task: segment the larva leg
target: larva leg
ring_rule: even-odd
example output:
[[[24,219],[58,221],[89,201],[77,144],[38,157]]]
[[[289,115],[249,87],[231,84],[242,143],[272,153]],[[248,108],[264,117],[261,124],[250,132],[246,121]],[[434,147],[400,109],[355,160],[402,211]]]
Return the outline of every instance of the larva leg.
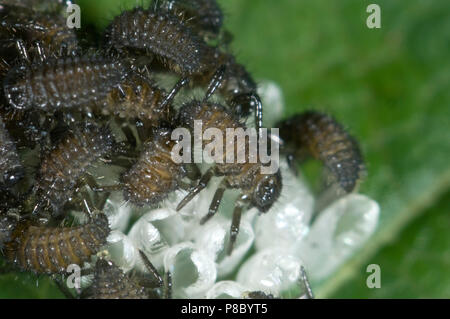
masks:
[[[208,86],[204,97],[204,101],[207,101],[214,93],[217,89],[222,83],[223,82],[226,69],[226,65],[221,65],[218,69],[213,76]]]
[[[215,215],[219,207],[225,191],[226,189],[222,182],[222,185],[218,187],[211,202],[208,212],[200,221],[201,225],[205,223],[211,218]]]
[[[229,245],[227,251],[227,255],[231,255],[232,252],[239,232],[239,231],[242,209],[244,205],[243,198],[242,196],[235,204],[235,208],[233,213],[232,222],[230,230],[230,238]]]
[[[178,93],[181,89],[189,83],[189,79],[186,77],[184,77],[177,82],[169,93],[161,103],[161,108],[163,109],[168,107],[172,102],[174,98]]]
[[[172,299],[172,275],[170,271],[167,271],[164,275],[164,281],[163,294],[163,298],[166,299]]]
[[[144,251],[139,250],[139,253],[142,260],[144,264],[147,269],[152,275],[153,276],[152,281],[157,283],[157,287],[163,287],[164,284],[163,279],[157,270],[154,266],[150,261],[147,256],[142,252]]]
[[[309,282],[305,269],[302,265],[301,267],[301,271],[300,280],[302,286],[303,286],[305,293],[305,298],[308,299],[314,299],[314,295]]]

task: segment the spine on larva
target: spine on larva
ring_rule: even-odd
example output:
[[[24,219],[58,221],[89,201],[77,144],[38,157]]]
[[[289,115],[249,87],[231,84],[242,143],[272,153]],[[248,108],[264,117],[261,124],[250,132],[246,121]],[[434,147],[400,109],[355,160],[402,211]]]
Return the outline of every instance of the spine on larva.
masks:
[[[138,206],[149,205],[155,205],[167,197],[169,193],[173,191],[178,187],[178,183],[184,176],[184,171],[181,163],[176,163],[172,160],[171,153],[177,141],[171,140],[171,129],[158,128],[153,130],[152,137],[144,144],[142,153],[135,165],[121,176],[121,180],[124,186],[124,199]]]
[[[158,60],[171,70],[177,73],[188,75],[201,72],[204,67],[202,61],[207,45],[177,18],[167,13],[150,10],[145,10],[141,8],[136,8],[132,10],[124,12],[113,20],[106,31],[105,37],[109,45],[118,49],[127,48],[144,50],[148,50],[158,58]]]
[[[314,111],[308,111],[293,116],[288,119],[281,122],[276,126],[280,128],[280,136],[285,144],[283,147],[287,152],[297,157],[302,158],[308,155],[321,161],[332,174],[343,190],[350,193],[354,189],[364,170],[364,163],[358,143],[336,120],[325,114]]]
[[[102,259],[98,259],[95,266],[94,279],[92,285],[84,290],[81,296],[84,299],[147,299],[148,296],[144,288],[136,283],[133,279],[128,276],[116,265],[113,262]]]
[[[29,221],[22,221],[15,229],[12,236],[12,240],[5,245],[5,258],[20,269],[26,271],[31,271],[38,274],[48,274],[63,273],[67,272],[67,267],[72,264],[83,266],[83,263],[89,261],[92,255],[96,254],[105,243],[110,231],[107,217],[103,214],[99,214],[88,222],[87,224],[75,227],[67,227],[61,228],[57,227],[35,226]]]
[[[36,108],[49,112],[53,112],[62,108],[81,107],[103,100],[114,86],[118,85],[130,71],[127,64],[113,58],[106,58],[99,56],[85,56],[81,57],[71,57],[56,59],[49,59],[42,63],[22,64],[15,67],[10,70],[4,80],[4,93],[7,101],[13,108],[24,109]]]
[[[14,142],[11,138],[8,132],[2,119],[0,117],[0,186],[7,187],[11,187],[21,179],[24,175],[24,169],[21,162]]]
[[[34,192],[40,207],[50,209],[54,215],[59,215],[62,207],[72,196],[74,188],[80,178],[92,164],[111,152],[114,143],[114,139],[110,130],[107,126],[99,126],[93,123],[88,122],[81,127],[69,132],[66,137],[47,154],[43,159],[36,179],[36,183],[34,187]]]

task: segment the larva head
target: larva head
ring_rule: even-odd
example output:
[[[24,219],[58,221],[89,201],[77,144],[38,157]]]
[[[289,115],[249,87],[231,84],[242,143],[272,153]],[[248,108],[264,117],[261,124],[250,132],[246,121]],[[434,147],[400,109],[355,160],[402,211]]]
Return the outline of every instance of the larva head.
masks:
[[[8,188],[14,186],[17,182],[23,178],[25,174],[24,169],[22,166],[18,166],[5,172],[4,173],[2,177],[3,177],[3,185]]]
[[[280,195],[282,187],[282,180],[280,170],[273,174],[259,174],[257,180],[256,185],[253,189],[251,200],[252,206],[256,207],[261,213],[267,212],[278,199]]]
[[[240,117],[244,117],[249,115],[252,110],[254,110],[257,112],[262,112],[262,109],[260,97],[255,93],[242,93],[244,94],[239,94],[234,97],[231,102],[232,107],[235,114]]]

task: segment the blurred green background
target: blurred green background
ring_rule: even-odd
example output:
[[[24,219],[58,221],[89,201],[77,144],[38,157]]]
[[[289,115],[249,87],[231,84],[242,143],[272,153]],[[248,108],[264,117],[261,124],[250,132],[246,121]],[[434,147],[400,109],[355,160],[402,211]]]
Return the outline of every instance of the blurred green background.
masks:
[[[312,107],[331,113],[351,131],[361,142],[368,166],[368,175],[360,191],[377,200],[381,207],[380,222],[376,233],[365,247],[331,277],[313,287],[318,298],[450,298],[450,199],[449,195],[450,175],[450,0],[371,1],[353,0],[222,0],[221,4],[226,14],[226,26],[235,36],[232,48],[239,61],[246,65],[256,79],[270,79],[281,85],[286,101],[286,116]],[[20,297],[25,298],[62,297],[58,290],[44,278],[15,273],[0,275],[0,297]],[[93,23],[100,28],[106,25],[110,18],[125,8],[135,5],[137,1],[86,0],[78,2],[82,5],[82,25]],[[381,266],[381,289],[366,288],[366,266],[373,263]],[[381,29],[368,29],[366,7],[374,1],[381,7]]]

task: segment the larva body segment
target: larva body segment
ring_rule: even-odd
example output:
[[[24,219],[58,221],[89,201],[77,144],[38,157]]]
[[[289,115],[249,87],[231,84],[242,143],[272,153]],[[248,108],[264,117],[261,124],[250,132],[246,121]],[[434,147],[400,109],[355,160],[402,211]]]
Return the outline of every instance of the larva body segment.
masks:
[[[5,245],[5,255],[8,260],[22,270],[29,271],[40,274],[46,274],[65,273],[69,265],[74,264],[82,266],[84,262],[89,261],[92,255],[96,254],[105,243],[110,231],[107,217],[103,214],[98,214],[95,218],[91,219],[87,224],[75,227],[59,227],[37,226],[33,225],[30,221],[24,220],[15,229],[12,236],[12,240]]]
[[[166,0],[162,1],[155,1],[159,9],[171,12],[176,15],[180,15],[183,20],[193,29],[199,34],[204,33],[210,33],[214,35],[218,35],[221,29],[223,22],[223,13],[218,3],[214,0]]]
[[[280,129],[280,137],[284,143],[284,152],[298,159],[304,160],[306,156],[311,156],[316,159],[320,160],[332,174],[342,189],[348,192],[353,191],[364,170],[364,163],[358,143],[336,120],[325,114],[314,111],[307,111],[302,113],[295,115],[277,124]]]
[[[127,64],[116,59],[97,56],[85,56],[81,57],[69,57],[57,59],[49,59],[42,63],[22,64],[10,70],[4,80],[4,91],[6,99],[12,107],[20,109],[38,109],[50,112],[65,108],[88,106],[92,103],[104,100],[111,89],[119,84],[129,72]]]
[[[121,181],[124,186],[124,199],[138,206],[149,205],[155,205],[168,196],[168,194],[178,188],[178,183],[185,175],[184,167],[182,163],[176,163],[172,160],[171,153],[177,141],[171,140],[171,130],[163,128],[155,128],[151,137],[144,143],[142,152],[138,160],[131,169],[124,173],[121,177]]]
[[[156,84],[149,80],[145,80],[138,76],[136,76],[126,80],[120,84],[121,90],[115,88],[107,95],[106,102],[101,105],[101,110],[103,114],[111,114],[123,118],[132,119],[137,118],[144,121],[149,121],[155,123],[167,118],[171,105],[166,106],[162,106],[162,103],[167,94],[165,90],[157,86]]]
[[[131,278],[127,275],[116,265],[112,262],[101,258],[96,261],[94,276],[94,280],[91,286],[89,287],[82,293],[81,298],[92,299],[148,299],[149,297],[144,287],[140,286]]]
[[[111,152],[114,140],[108,127],[104,126],[101,127],[93,123],[87,122],[80,127],[71,131],[43,158],[36,180],[34,188],[34,192],[40,207],[50,209],[54,215],[59,215],[62,207],[73,195],[74,189],[79,179],[93,163],[100,159]]]
[[[24,175],[24,169],[21,162],[14,142],[11,138],[8,132],[2,119],[0,117],[0,185],[7,187],[11,187],[21,179]]]
[[[114,19],[107,29],[105,36],[108,44],[117,49],[128,48],[148,51],[155,55],[158,60],[169,69],[177,73],[187,75],[201,72],[205,66],[203,62],[204,55],[207,45],[199,38],[176,17],[164,12],[156,12],[150,9],[135,8],[129,11],[125,11]]]

